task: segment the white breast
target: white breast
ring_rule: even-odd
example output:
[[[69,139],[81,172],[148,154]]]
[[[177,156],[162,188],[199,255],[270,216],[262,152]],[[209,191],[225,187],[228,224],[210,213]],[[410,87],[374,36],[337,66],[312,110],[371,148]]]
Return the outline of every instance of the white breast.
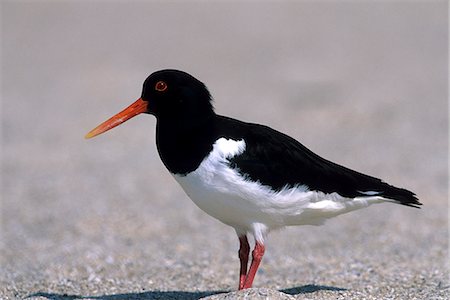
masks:
[[[211,152],[203,161],[196,170],[184,176],[175,174],[173,176],[197,206],[210,215],[242,232],[252,232],[258,240],[262,240],[268,230],[291,225],[320,225],[328,218],[357,209],[365,207],[373,203],[385,201],[382,197],[371,197],[345,198],[336,193],[327,194],[316,191],[310,191],[308,187],[304,185],[287,188],[277,192],[257,182],[251,181],[229,166],[229,159],[244,152],[246,147],[245,141],[220,138],[215,143]]]

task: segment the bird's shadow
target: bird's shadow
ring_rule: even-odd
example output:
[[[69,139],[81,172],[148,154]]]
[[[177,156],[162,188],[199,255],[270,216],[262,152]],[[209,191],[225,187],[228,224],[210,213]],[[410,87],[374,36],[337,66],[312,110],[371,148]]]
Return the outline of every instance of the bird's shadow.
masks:
[[[290,295],[305,294],[312,293],[320,291],[345,291],[348,289],[344,288],[339,288],[339,287],[320,285],[310,284],[308,285],[300,286],[281,290],[279,291]]]
[[[50,293],[39,292],[31,295],[27,296],[27,298],[36,297],[42,297],[51,300],[78,300],[84,299],[107,300],[126,300],[130,299],[139,300],[167,299],[180,299],[195,300],[212,295],[222,293],[226,293],[227,291],[203,291],[198,292],[178,291],[146,291],[148,292],[133,293],[113,294],[109,295],[91,296],[85,296],[64,294]]]
[[[180,299],[195,300],[217,294],[231,292],[229,291],[222,290],[220,291],[202,291],[198,292],[178,291],[150,291],[138,293],[129,293],[94,296],[86,296],[63,294],[39,292],[28,296],[25,298],[38,297],[42,297],[51,300],[73,300],[84,299],[107,300],[126,300],[130,299],[139,300],[168,299]],[[305,294],[321,291],[344,291],[348,289],[336,287],[310,284],[312,285],[305,285],[281,290],[279,291],[290,295]]]

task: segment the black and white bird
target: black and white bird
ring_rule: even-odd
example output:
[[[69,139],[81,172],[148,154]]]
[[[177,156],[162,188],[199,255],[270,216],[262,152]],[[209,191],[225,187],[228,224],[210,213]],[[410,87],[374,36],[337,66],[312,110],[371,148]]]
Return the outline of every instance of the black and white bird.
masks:
[[[322,158],[292,138],[266,126],[244,122],[216,114],[213,108],[211,95],[204,84],[189,74],[176,70],[161,70],[152,74],[145,80],[141,97],[134,103],[87,134],[85,138],[91,138],[112,128],[141,113],[153,114],[156,118],[156,143],[161,160],[175,179],[197,206],[208,214],[235,229],[240,242],[239,256],[240,268],[239,289],[250,288],[265,251],[264,242],[269,231],[287,226],[323,224],[327,219],[377,203],[390,202],[415,207],[422,205],[413,192],[390,185],[377,178],[357,172]],[[254,236],[255,242],[251,263],[248,269],[250,248],[247,237],[248,233]]]

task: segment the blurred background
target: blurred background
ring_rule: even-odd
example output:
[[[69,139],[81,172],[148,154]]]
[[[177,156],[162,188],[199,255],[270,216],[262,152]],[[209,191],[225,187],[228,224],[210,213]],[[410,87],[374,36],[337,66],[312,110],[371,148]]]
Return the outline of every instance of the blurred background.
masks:
[[[109,295],[146,291],[203,291],[236,289],[238,276],[237,241],[234,231],[203,213],[186,197],[159,160],[155,144],[155,118],[143,115],[89,142],[83,138],[88,131],[138,98],[145,78],[154,71],[165,68],[185,70],[205,83],[215,99],[217,113],[248,121],[265,124],[292,136],[323,157],[414,191],[425,205],[421,210],[385,204],[330,220],[326,226],[292,228],[270,235],[266,255],[254,286],[280,289],[313,284],[343,288],[369,293],[368,287],[375,281],[384,283],[377,287],[380,298],[390,297],[395,284],[406,292],[440,296],[448,285],[448,172],[448,1],[361,1],[286,1],[282,2],[222,1],[1,1],[2,51],[2,129],[1,245],[0,298],[25,296],[40,292],[86,295]]]

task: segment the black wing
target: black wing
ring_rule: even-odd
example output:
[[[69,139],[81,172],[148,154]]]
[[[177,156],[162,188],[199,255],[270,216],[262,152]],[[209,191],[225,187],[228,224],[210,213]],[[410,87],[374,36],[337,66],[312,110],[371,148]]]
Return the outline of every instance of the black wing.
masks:
[[[306,185],[309,189],[329,193],[336,192],[342,196],[351,198],[377,195],[397,201],[401,204],[414,207],[421,205],[414,193],[405,189],[392,186],[377,178],[357,172],[327,160],[314,153],[293,138],[268,127],[256,124],[246,123],[220,116],[227,135],[235,138],[244,137],[246,144],[246,149],[244,153],[231,159],[231,165],[237,169],[241,174],[270,187],[275,190],[280,190],[287,186]]]

